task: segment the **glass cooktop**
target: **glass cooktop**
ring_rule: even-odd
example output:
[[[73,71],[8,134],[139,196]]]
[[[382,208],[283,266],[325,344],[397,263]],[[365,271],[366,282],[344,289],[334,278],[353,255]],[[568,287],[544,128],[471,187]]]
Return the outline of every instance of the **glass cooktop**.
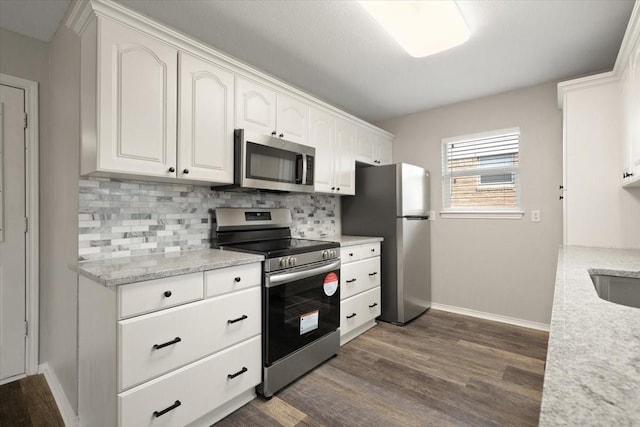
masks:
[[[333,242],[304,239],[289,238],[285,239],[258,241],[223,245],[222,247],[231,250],[235,250],[243,252],[262,254],[267,258],[274,258],[278,257],[334,248],[339,247],[339,243]]]

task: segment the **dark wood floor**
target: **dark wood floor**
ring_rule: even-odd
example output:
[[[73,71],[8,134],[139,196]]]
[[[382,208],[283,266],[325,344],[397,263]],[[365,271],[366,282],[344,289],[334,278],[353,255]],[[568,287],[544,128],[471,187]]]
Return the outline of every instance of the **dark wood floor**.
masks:
[[[434,310],[430,311],[403,328],[383,323],[342,347],[339,357],[332,359],[277,394],[269,401],[259,398],[219,422],[218,426],[440,426],[536,426],[538,422],[548,337],[547,333]]]
[[[541,332],[434,310],[430,311],[403,328],[383,323],[342,347],[339,357],[332,359],[278,393],[271,400],[257,399],[220,421],[217,426],[373,426],[536,426],[538,421],[548,334]],[[40,426],[55,427],[64,425],[42,374],[0,386],[0,426],[23,427]]]
[[[47,383],[43,374],[31,376],[0,386],[0,426],[5,427],[64,427],[64,424]]]

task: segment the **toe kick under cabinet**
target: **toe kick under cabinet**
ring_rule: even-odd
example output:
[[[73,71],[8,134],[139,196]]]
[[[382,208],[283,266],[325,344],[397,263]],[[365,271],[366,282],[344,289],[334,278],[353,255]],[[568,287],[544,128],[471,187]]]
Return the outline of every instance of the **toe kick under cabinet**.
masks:
[[[341,320],[340,324],[341,338],[341,346],[376,325],[375,318],[380,315],[381,286],[380,275],[380,242],[360,245],[341,247]]]
[[[103,427],[186,426],[209,426],[255,397],[255,387],[261,380],[261,264],[254,263],[111,287],[107,287],[80,276],[79,288],[79,417],[81,426]]]

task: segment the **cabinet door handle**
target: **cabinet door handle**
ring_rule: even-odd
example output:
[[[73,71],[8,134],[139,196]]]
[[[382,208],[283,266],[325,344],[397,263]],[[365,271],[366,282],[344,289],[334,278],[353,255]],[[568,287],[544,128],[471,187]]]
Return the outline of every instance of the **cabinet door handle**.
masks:
[[[156,418],[161,416],[172,410],[178,408],[180,405],[181,407],[181,402],[178,400],[176,400],[174,404],[160,411],[154,411],[153,414]]]
[[[172,173],[175,172],[175,168],[173,167],[171,167],[167,170]]]
[[[237,276],[239,277],[235,277],[234,280],[236,283],[242,282],[241,281],[241,277]]]
[[[372,303],[374,304],[369,305],[369,308],[373,308],[377,306],[379,304],[375,303]]]
[[[348,254],[350,257],[354,256],[354,253],[350,253]]]
[[[347,315],[346,318],[349,319],[350,319],[356,316],[357,314],[355,313],[350,314],[352,315]]]
[[[284,138],[284,133],[280,133],[279,137],[282,138]]]
[[[168,290],[163,293],[164,297],[168,298],[172,296],[172,292],[169,290]]]
[[[272,131],[271,135],[274,136],[276,136],[276,131],[274,131],[276,130]]]
[[[176,338],[170,341],[160,344],[155,344],[153,345],[153,349],[159,349],[172,345],[176,344],[182,341],[180,337],[176,337]]]
[[[340,187],[337,187],[336,190],[339,191],[340,191]]]
[[[243,320],[247,319],[248,317],[247,315],[243,315],[240,317],[235,319],[227,320],[227,323],[230,324],[236,323]]]
[[[334,189],[335,191],[335,187],[331,187],[332,192]]]
[[[351,283],[356,282],[357,279],[356,278],[352,278],[354,279],[346,280],[346,283]]]
[[[372,272],[374,273],[369,273],[369,276],[374,276],[378,274],[377,272]]]
[[[248,371],[249,370],[245,367],[244,366],[241,370],[233,374],[228,374],[228,379],[232,379]]]
[[[183,171],[184,174],[189,174],[189,169],[186,169],[186,167]]]
[[[377,249],[373,248],[369,250],[372,252],[375,252],[376,250]]]

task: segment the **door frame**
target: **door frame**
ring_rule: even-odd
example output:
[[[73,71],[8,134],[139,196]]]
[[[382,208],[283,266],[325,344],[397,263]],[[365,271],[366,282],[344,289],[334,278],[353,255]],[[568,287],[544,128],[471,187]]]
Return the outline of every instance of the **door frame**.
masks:
[[[39,102],[39,90],[37,82],[0,73],[0,84],[16,87],[25,91],[25,108],[28,120],[25,132],[25,179],[25,210],[28,220],[28,229],[26,235],[26,252],[25,256],[26,268],[26,293],[25,297],[26,309],[26,320],[28,324],[28,332],[25,351],[25,371],[28,376],[38,373],[39,341],[39,205]]]

